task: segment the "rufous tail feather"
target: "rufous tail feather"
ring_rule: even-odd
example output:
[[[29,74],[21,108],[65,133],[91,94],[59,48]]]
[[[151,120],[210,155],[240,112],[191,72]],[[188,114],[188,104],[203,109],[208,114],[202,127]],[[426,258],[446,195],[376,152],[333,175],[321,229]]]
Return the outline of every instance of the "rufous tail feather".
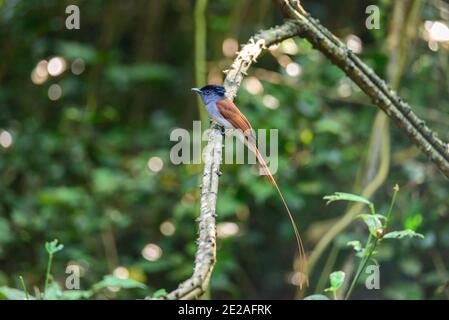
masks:
[[[295,234],[298,249],[299,259],[299,283],[301,290],[303,285],[303,284],[308,285],[307,265],[307,261],[305,251],[302,240],[295,221],[292,214],[278,185],[266,163],[255,144],[246,136],[245,143],[248,147],[256,156],[261,168],[264,172],[266,176],[270,183],[274,186],[278,193],[288,214],[291,223]]]

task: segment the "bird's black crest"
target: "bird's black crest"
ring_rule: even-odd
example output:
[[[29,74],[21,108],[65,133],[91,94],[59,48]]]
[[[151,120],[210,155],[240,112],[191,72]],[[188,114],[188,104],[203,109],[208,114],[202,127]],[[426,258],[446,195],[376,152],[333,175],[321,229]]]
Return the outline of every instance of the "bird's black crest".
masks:
[[[224,96],[225,94],[225,88],[221,86],[217,85],[207,85],[203,87],[202,86],[201,90],[203,94],[213,93],[217,94],[221,96]]]

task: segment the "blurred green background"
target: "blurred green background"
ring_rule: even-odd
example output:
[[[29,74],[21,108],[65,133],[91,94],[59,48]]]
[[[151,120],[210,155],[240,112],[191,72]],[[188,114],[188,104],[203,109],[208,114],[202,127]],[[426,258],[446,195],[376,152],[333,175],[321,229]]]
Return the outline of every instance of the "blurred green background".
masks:
[[[192,121],[199,119],[196,97],[189,90],[195,86],[195,0],[149,1],[44,1],[0,0],[0,286],[20,288],[18,276],[22,275],[31,292],[34,285],[42,288],[47,258],[43,243],[56,238],[66,246],[55,257],[52,271],[55,281],[64,287],[67,265],[76,264],[82,269],[81,288],[85,290],[108,274],[145,283],[148,289],[106,290],[95,298],[142,298],[163,287],[168,291],[191,274],[196,244],[201,165],[173,165],[170,161],[170,131],[175,128],[192,129]],[[279,128],[279,168],[276,178],[297,218],[309,255],[347,210],[345,203],[326,206],[322,196],[339,191],[361,194],[374,179],[379,182],[370,198],[381,213],[387,210],[395,183],[401,187],[393,215],[392,227],[413,229],[425,235],[425,240],[384,241],[375,259],[381,264],[381,290],[366,290],[361,284],[352,297],[363,299],[448,299],[449,235],[447,181],[395,126],[376,125],[377,110],[358,88],[306,41],[294,38],[267,52],[251,70],[235,101],[256,128]],[[449,80],[448,37],[449,4],[445,1],[304,1],[303,6],[346,43],[383,78],[389,79],[414,109],[446,142],[449,138]],[[218,258],[211,282],[210,298],[266,298],[289,299],[299,297],[292,273],[295,250],[294,234],[274,188],[249,165],[223,165],[218,198]],[[206,10],[207,45],[206,56],[206,81],[219,84],[239,45],[259,30],[282,22],[282,14],[272,0],[209,1]],[[308,294],[323,292],[330,271],[343,270],[351,275],[358,260],[346,241],[366,239],[367,231],[362,222],[354,221],[326,245],[312,269]],[[81,10],[81,29],[65,29],[66,6],[76,4]],[[368,30],[365,26],[367,5],[374,4],[380,8],[380,29]],[[416,8],[415,17],[406,10],[395,19],[399,2]],[[397,30],[407,31],[398,38]],[[385,175],[377,175],[380,167]]]

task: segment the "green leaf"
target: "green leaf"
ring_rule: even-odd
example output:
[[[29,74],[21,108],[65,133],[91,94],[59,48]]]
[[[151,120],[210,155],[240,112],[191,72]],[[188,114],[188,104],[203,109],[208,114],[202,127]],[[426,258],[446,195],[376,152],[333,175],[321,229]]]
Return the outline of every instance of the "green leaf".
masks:
[[[323,197],[324,200],[327,200],[327,204],[337,201],[347,201],[363,203],[369,206],[373,206],[372,202],[360,196],[348,193],[337,192],[332,195],[328,195]]]
[[[26,294],[22,290],[14,289],[16,288],[4,287],[0,287],[0,300],[26,300]],[[28,295],[28,299],[31,300],[35,300],[34,296]]]
[[[405,219],[404,226],[406,229],[415,230],[422,224],[422,219],[423,221],[422,215],[419,213],[417,213]]]
[[[325,289],[325,292],[329,292],[327,291],[333,292],[337,291],[343,284],[345,277],[345,273],[342,271],[337,271],[332,273],[331,273],[329,277],[330,279],[330,284],[331,286],[329,288]]]
[[[363,219],[363,220],[368,227],[370,232],[373,236],[377,237],[377,231],[381,229],[382,229],[382,224],[380,220],[379,215],[367,214],[361,214],[356,217]]]
[[[421,234],[409,229],[405,229],[407,230],[395,231],[393,231],[386,234],[385,234],[383,238],[390,239],[401,239],[405,237],[414,238],[412,237],[424,238],[424,235]]]
[[[163,289],[160,289],[156,291],[152,294],[152,298],[153,298],[157,299],[162,297],[166,295],[167,295],[167,291],[166,290],[162,288]]]
[[[352,247],[356,252],[358,252],[362,250],[362,246],[360,242],[361,241],[355,240],[347,242],[347,245]]]
[[[128,289],[135,288],[145,289],[146,285],[142,283],[132,279],[124,279],[118,278],[112,275],[108,275],[104,276],[103,280],[99,282],[92,287],[93,290],[98,291],[109,287],[120,288]]]
[[[327,296],[319,294],[313,294],[315,295],[311,295],[304,298],[304,300],[330,300]]]
[[[56,239],[50,242],[46,242],[45,247],[47,252],[51,255],[52,255],[57,252],[62,250],[64,246],[62,245],[64,244],[58,244],[58,240]]]

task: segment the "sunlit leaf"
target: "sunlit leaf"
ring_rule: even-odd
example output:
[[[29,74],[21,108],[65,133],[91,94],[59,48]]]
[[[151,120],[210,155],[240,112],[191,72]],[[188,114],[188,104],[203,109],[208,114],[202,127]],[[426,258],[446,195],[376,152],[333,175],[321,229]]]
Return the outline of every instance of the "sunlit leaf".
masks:
[[[338,290],[343,284],[345,277],[345,273],[342,271],[338,271],[331,273],[329,277],[330,281],[330,287],[324,290],[327,292],[334,292]]]
[[[47,242],[45,243],[45,247],[47,252],[51,255],[57,253],[55,252],[61,251],[64,247],[64,245],[60,243],[59,244],[57,239],[54,240],[49,242]]]
[[[152,298],[153,298],[157,299],[162,297],[166,295],[167,295],[167,293],[166,289],[165,289],[161,288],[163,289],[159,289],[152,294]]]

